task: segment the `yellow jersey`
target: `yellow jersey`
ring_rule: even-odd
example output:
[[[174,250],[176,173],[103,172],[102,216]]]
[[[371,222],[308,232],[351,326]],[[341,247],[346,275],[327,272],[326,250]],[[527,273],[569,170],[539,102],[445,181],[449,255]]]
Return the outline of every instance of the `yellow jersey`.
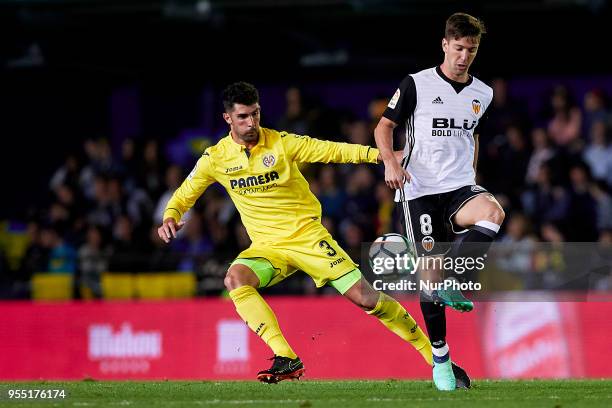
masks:
[[[164,219],[172,218],[178,222],[209,185],[216,181],[226,189],[240,214],[243,223],[252,241],[258,243],[273,243],[290,239],[309,223],[320,221],[322,211],[320,203],[311,191],[306,180],[296,165],[301,162],[344,163],[376,163],[379,153],[378,149],[356,144],[332,142],[260,127],[258,144],[249,150],[243,145],[236,143],[229,134],[213,146],[207,148],[189,175],[169,200],[164,213]]]

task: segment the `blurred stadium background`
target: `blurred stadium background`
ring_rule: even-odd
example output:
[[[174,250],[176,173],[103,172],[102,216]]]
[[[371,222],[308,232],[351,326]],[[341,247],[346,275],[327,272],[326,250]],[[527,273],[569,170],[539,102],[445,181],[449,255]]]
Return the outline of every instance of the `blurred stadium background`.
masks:
[[[259,87],[263,114],[262,125],[327,139],[373,145],[373,128],[404,75],[441,63],[440,41],[446,17],[457,10],[480,16],[489,28],[471,72],[494,87],[495,97],[480,143],[478,182],[494,193],[508,214],[500,240],[527,248],[527,270],[514,284],[528,291],[531,273],[548,282],[568,266],[555,257],[543,260],[528,251],[531,243],[589,242],[603,247],[612,245],[612,147],[610,143],[612,72],[602,47],[611,9],[606,0],[473,1],[464,7],[453,1],[322,0],[270,1],[7,0],[0,2],[0,106],[4,158],[0,162],[3,188],[0,226],[0,379],[249,379],[267,363],[268,351],[237,317],[221,283],[228,263],[250,243],[234,206],[221,189],[212,186],[189,214],[190,220],[180,238],[167,247],[154,237],[166,201],[205,148],[228,132],[221,118],[220,90],[231,81],[246,80]],[[612,377],[612,367],[601,355],[612,332],[612,282],[609,257],[586,288],[589,301],[563,301],[560,291],[537,292],[532,302],[485,302],[468,315],[449,314],[449,339],[458,360],[477,378]],[[429,378],[429,368],[414,365],[416,356],[330,289],[316,291],[309,278],[299,275],[265,292],[289,339],[307,363],[309,378]],[[360,260],[361,244],[398,228],[390,192],[384,184],[382,166],[313,165],[302,169],[323,206],[326,226],[353,257]],[[402,298],[413,315],[421,315],[414,297]]]

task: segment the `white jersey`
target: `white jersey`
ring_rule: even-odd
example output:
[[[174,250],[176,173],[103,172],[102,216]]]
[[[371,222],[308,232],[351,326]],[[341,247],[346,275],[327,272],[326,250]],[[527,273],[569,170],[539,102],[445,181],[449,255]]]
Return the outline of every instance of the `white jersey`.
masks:
[[[404,186],[405,200],[414,199],[425,195],[438,194],[454,190],[467,185],[475,185],[475,172],[473,166],[475,146],[474,136],[485,112],[492,100],[493,89],[471,75],[467,83],[461,83],[448,79],[437,66],[409,75],[404,79],[389,103],[384,116],[399,125],[405,125],[406,142],[402,164],[411,175],[411,181]],[[395,201],[400,200],[399,190]]]

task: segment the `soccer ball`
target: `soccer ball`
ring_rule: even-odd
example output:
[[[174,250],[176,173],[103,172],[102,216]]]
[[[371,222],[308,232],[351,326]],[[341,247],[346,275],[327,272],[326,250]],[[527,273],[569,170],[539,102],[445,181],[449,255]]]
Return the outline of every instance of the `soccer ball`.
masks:
[[[387,276],[404,275],[412,273],[414,269],[415,261],[414,246],[402,235],[395,233],[388,233],[377,238],[370,247],[368,255],[369,259],[369,263],[375,275]]]

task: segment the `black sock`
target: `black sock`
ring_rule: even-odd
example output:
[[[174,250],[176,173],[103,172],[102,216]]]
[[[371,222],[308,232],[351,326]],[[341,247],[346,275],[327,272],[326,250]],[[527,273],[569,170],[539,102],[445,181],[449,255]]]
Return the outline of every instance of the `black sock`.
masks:
[[[460,257],[473,257],[484,256],[488,251],[497,234],[495,231],[475,224],[474,226],[470,227],[468,232],[464,234],[461,240],[455,243],[451,251],[451,256]]]
[[[429,301],[422,299],[420,303],[421,308],[428,334],[433,347],[439,348],[444,346],[446,344],[445,340],[446,336],[446,330],[445,307],[438,304],[434,304],[430,299]]]
[[[497,232],[491,229],[477,225],[473,225],[463,236],[460,240],[454,243],[448,256],[455,258],[472,258],[474,263],[480,257],[483,263],[487,253],[492,243],[495,239]],[[461,281],[472,280],[473,269],[466,272],[468,273],[457,273],[453,275]]]

